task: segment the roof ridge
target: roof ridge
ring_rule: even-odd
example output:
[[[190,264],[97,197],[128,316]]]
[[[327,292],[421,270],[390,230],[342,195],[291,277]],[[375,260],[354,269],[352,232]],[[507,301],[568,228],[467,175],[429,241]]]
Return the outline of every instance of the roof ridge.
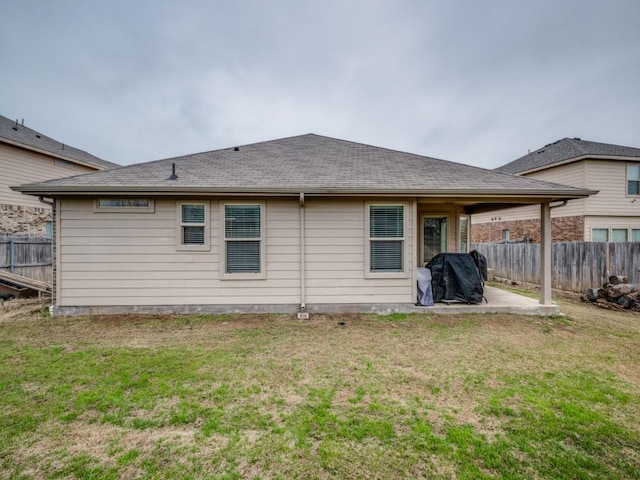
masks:
[[[640,157],[640,148],[588,140],[584,140],[578,137],[565,137],[537,149],[499,167],[494,170],[515,174],[520,174],[531,171],[545,168],[562,163],[579,159],[583,157],[596,156],[600,158],[605,157],[622,157],[635,158]]]

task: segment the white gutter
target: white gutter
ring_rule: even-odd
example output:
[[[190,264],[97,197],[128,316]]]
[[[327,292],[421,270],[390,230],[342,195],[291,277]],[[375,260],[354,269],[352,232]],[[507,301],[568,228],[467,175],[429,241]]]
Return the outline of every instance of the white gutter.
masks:
[[[38,184],[9,187],[14,191],[38,196],[67,195],[116,195],[120,194],[139,195],[145,195],[152,194],[156,196],[173,195],[192,196],[221,194],[230,195],[255,195],[268,196],[277,195],[284,196],[288,195],[295,196],[299,195],[299,190],[278,188],[266,188],[258,189],[237,187],[233,188],[147,186],[143,187],[127,186],[50,186]],[[454,197],[475,199],[481,197],[501,198],[505,199],[529,197],[534,198],[545,198],[549,201],[561,201],[567,199],[574,199],[595,195],[598,191],[586,189],[570,188],[568,190],[556,189],[520,189],[502,190],[480,189],[476,190],[444,189],[435,190],[431,189],[416,190],[372,189],[358,191],[352,188],[317,188],[307,189],[306,195],[317,196],[337,195],[346,196],[417,196],[437,199]]]
[[[300,192],[299,196],[300,208],[300,313],[304,314],[306,311],[306,281],[305,258],[305,210],[304,206],[305,198],[304,193]]]

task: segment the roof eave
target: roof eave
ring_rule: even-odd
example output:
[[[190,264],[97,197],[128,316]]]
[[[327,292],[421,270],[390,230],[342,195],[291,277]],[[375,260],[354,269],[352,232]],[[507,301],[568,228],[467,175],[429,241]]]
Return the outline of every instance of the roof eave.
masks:
[[[640,161],[640,157],[634,156],[622,156],[600,155],[583,155],[576,157],[574,157],[550,164],[514,173],[511,174],[521,176],[540,171],[588,159],[599,160],[631,161]],[[503,173],[509,173],[508,171]]]
[[[108,167],[95,163],[78,160],[68,156],[62,155],[26,144],[8,139],[4,137],[0,137],[0,142],[21,148],[33,151],[37,153],[53,157],[76,164],[98,170],[105,170],[119,166],[115,163],[113,167]]]
[[[369,189],[365,190],[349,188],[263,188],[259,189],[251,188],[236,188],[178,187],[84,186],[80,187],[62,186],[45,186],[37,184],[12,187],[12,190],[31,195],[42,196],[84,196],[100,194],[105,195],[121,194],[130,195],[176,196],[183,195],[236,195],[259,196],[296,196],[301,192],[307,195],[332,196],[373,196],[377,195],[392,196],[407,196],[418,197],[425,196],[437,198],[500,197],[511,198],[522,197],[549,198],[555,200],[565,200],[583,198],[596,194],[597,191],[585,189],[520,189],[516,191],[506,189],[502,190],[488,189],[440,189],[436,190],[420,189]]]

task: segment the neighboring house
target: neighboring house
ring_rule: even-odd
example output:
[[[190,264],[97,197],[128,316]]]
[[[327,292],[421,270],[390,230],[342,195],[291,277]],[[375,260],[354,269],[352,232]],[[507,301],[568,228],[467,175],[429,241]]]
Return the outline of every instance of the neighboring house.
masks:
[[[9,186],[25,183],[30,183],[111,168],[118,165],[101,159],[81,150],[71,147],[31,129],[16,121],[0,116],[0,233],[14,233],[44,236],[51,234],[51,207],[35,198],[12,191]]]
[[[596,195],[571,201],[552,209],[552,238],[554,242],[579,241],[611,241],[615,242],[640,241],[640,148],[635,148],[588,141],[577,138],[564,138],[526,155],[495,170],[534,179],[600,191]],[[496,211],[490,214],[474,215],[472,219],[472,241],[477,243],[504,241],[539,241],[539,213],[537,208],[529,207]]]
[[[412,309],[416,299],[416,269],[440,252],[466,251],[468,247],[468,215],[506,205],[536,204],[547,226],[550,202],[586,197],[594,192],[585,189],[558,185],[407,153],[310,134],[123,167],[100,172],[16,187],[16,191],[55,198],[54,248],[57,256],[54,274],[54,312],[65,314],[88,312],[219,312],[242,311],[268,312],[323,311],[395,311]],[[541,303],[551,303],[550,280],[543,285]],[[545,254],[541,263],[550,271],[550,258]],[[546,229],[544,238],[551,243]]]

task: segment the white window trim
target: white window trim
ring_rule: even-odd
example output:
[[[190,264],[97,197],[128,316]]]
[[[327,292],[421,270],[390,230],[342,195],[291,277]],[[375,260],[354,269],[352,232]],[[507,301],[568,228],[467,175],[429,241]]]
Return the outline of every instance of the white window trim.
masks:
[[[117,197],[112,196],[108,197],[101,197],[93,199],[93,212],[98,213],[155,213],[155,203],[153,199],[146,198],[124,197]],[[146,207],[118,207],[114,206],[104,207],[99,207],[99,200],[121,200],[119,199],[128,200],[132,199],[147,200],[150,204]]]
[[[404,203],[388,203],[371,201],[373,202],[365,202],[365,230],[364,234],[365,242],[365,262],[364,279],[399,278],[408,278],[410,269],[408,265],[409,256],[407,250],[407,215],[411,214],[408,204]],[[403,260],[402,258],[403,271],[399,272],[371,272],[371,260],[370,256],[371,252],[371,241],[377,240],[370,237],[370,206],[402,206],[404,210],[403,215],[403,237],[388,237],[384,239],[391,241],[398,240],[402,241],[402,248]]]
[[[266,241],[266,203],[263,201],[220,201],[220,208],[220,278],[223,280],[259,280],[267,278],[266,271],[266,252],[267,248]],[[260,244],[260,272],[256,273],[226,273],[226,247],[228,239],[226,237],[226,224],[225,205],[256,205],[260,206],[260,239],[251,238],[252,241],[259,240]],[[242,239],[230,239],[238,241]]]
[[[210,211],[210,202],[198,200],[199,201],[180,200],[182,201],[176,201],[176,251],[189,251],[193,252],[202,251],[211,251]],[[204,245],[186,245],[182,243],[182,226],[201,226],[201,224],[182,223],[182,204],[197,205],[204,205]]]
[[[639,194],[630,194],[629,191],[628,183],[630,179],[629,178],[629,169],[628,167],[632,165],[639,165],[640,167],[640,162],[627,162],[625,166],[625,191],[626,197],[630,197],[635,198],[640,196],[640,192]]]

